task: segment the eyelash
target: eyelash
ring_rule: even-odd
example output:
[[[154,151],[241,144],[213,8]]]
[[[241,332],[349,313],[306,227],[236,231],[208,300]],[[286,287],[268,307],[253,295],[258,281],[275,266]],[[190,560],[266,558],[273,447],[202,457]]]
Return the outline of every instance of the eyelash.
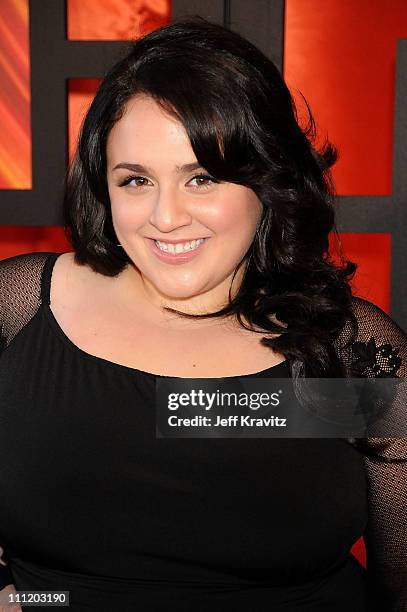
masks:
[[[137,175],[130,175],[125,178],[119,183],[119,187],[123,187],[128,185],[133,180],[138,180],[140,179],[147,180],[146,177],[141,176]],[[193,180],[199,178],[203,178],[209,180],[213,183],[220,183],[215,179],[209,175],[201,173],[194,176],[189,180]],[[202,186],[194,188],[197,190],[205,190],[209,189],[210,185]],[[143,187],[146,185],[142,185],[134,188],[138,189]]]

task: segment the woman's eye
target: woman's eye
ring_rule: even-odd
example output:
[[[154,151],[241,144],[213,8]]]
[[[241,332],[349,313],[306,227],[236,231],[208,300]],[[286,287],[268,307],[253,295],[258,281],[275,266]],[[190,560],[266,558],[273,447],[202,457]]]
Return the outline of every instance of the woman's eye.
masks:
[[[122,187],[129,185],[135,180],[135,184],[130,186],[134,187],[139,188],[146,186],[148,182],[148,179],[144,177],[140,176],[136,176],[132,175],[127,177],[120,182],[119,186]]]
[[[129,186],[133,188],[140,189],[148,185],[149,180],[145,177],[141,176],[130,175],[122,180],[119,184],[120,188],[121,187]],[[199,190],[203,190],[207,189],[214,183],[218,183],[218,181],[212,177],[204,174],[200,174],[193,177],[189,182],[196,181],[195,185],[193,185],[194,189]]]
[[[202,190],[206,189],[210,187],[212,183],[216,183],[219,181],[217,181],[212,177],[208,175],[200,174],[201,175],[197,175],[190,180],[193,181],[197,180],[196,187],[197,189],[201,189]]]

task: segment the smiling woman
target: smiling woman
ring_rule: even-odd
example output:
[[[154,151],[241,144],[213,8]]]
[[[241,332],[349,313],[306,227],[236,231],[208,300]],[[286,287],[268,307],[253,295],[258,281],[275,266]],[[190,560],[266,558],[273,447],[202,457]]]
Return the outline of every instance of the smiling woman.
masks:
[[[248,187],[216,179],[207,174],[195,159],[190,142],[184,127],[149,96],[138,95],[129,102],[122,117],[112,128],[107,139],[107,179],[113,227],[121,245],[135,265],[128,268],[128,273],[143,277],[143,285],[151,301],[161,305],[164,295],[166,306],[177,307],[188,299],[188,310],[210,312],[226,305],[228,292],[236,266],[243,260],[252,242],[261,217],[262,205],[255,193]],[[124,154],[127,159],[140,160],[144,163],[124,163],[119,161]],[[128,168],[145,175],[128,175]],[[203,170],[199,176],[194,175],[197,169]]]
[[[67,175],[64,214],[73,253],[28,253],[0,262],[1,369],[0,373],[0,541],[7,566],[0,566],[1,586],[13,584],[20,590],[69,591],[71,611],[193,611],[404,612],[407,608],[407,442],[405,438],[267,437],[263,430],[287,420],[286,414],[251,420],[252,440],[233,433],[237,414],[217,415],[214,439],[207,439],[211,416],[176,412],[189,433],[160,438],[160,415],[155,404],[158,382],[178,391],[187,379],[209,379],[208,386],[224,383],[240,389],[241,378],[270,379],[273,392],[291,382],[300,405],[293,413],[304,423],[308,417],[301,392],[305,378],[406,377],[407,337],[391,318],[370,302],[353,296],[349,282],[356,267],[352,262],[333,263],[328,252],[328,234],[335,231],[333,197],[329,170],[336,157],[333,147],[314,148],[312,115],[307,129],[299,127],[292,98],[276,67],[260,51],[236,33],[198,18],[181,20],[134,41],[127,55],[106,74],[84,120],[76,154]],[[403,423],[407,401],[405,387],[399,383],[389,409],[395,424]],[[351,547],[363,535],[367,544],[367,571],[351,556]]]

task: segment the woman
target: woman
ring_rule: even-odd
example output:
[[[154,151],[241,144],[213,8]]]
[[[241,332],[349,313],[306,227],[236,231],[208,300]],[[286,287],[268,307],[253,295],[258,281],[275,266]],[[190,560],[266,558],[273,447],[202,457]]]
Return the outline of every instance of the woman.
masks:
[[[299,127],[290,93],[273,64],[241,36],[197,18],[181,20],[135,41],[128,54],[106,75],[85,118],[76,155],[67,178],[65,205],[66,225],[74,253],[30,253],[1,261],[2,330],[1,401],[0,540],[4,549],[3,587],[21,590],[69,591],[72,610],[248,610],[350,612],[407,610],[407,513],[407,443],[405,439],[157,439],[155,432],[155,383],[160,378],[291,377],[296,385],[303,377],[406,376],[407,336],[385,313],[368,301],[352,296],[349,282],[356,264],[335,265],[328,256],[328,235],[335,227],[329,169],[336,157],[330,144],[318,152],[312,143],[313,122],[306,131]],[[368,555],[367,573],[350,552],[351,546],[364,534]],[[401,417],[404,399],[398,395],[393,406]]]

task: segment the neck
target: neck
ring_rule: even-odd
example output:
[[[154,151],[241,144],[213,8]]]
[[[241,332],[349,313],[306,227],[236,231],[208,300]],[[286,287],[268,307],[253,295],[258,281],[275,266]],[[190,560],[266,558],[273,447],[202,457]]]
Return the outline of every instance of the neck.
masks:
[[[132,304],[138,304],[137,309],[142,311],[144,317],[158,325],[168,328],[186,330],[210,328],[233,324],[237,321],[235,315],[229,315],[225,317],[199,318],[193,319],[185,317],[166,311],[164,307],[172,308],[187,314],[197,315],[215,312],[228,305],[228,295],[231,279],[226,279],[223,284],[207,294],[202,294],[186,298],[175,298],[164,295],[142,275],[136,267],[131,265],[122,272],[124,284],[124,295],[131,297]],[[232,298],[236,295],[243,274],[240,269],[234,279],[231,294]]]

